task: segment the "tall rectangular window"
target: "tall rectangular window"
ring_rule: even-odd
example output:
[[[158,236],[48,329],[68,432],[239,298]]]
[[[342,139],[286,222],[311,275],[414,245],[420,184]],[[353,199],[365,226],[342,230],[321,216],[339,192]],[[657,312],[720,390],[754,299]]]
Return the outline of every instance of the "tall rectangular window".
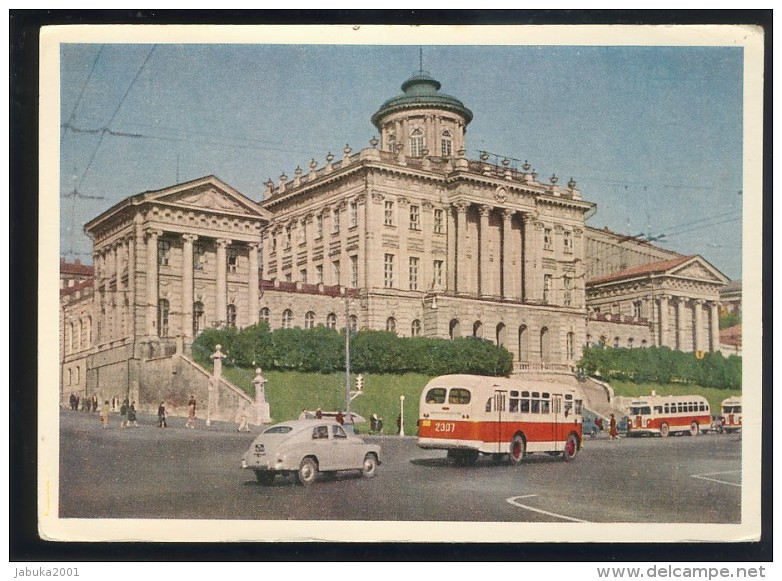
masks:
[[[434,209],[434,233],[440,234],[444,233],[445,229],[444,220],[444,211],[441,209]]]
[[[563,291],[564,289],[563,304],[565,306],[572,306],[572,278],[568,276],[563,276]]]
[[[303,268],[300,272],[299,276],[299,280],[302,284],[306,284],[308,283],[307,276],[307,270]]]
[[[410,211],[409,215],[410,221],[409,228],[412,230],[420,230],[420,207],[416,205],[410,205]]]
[[[316,234],[315,238],[318,239],[322,238],[323,234],[323,215],[321,214],[317,214],[316,217],[316,230],[315,234]]]
[[[544,228],[543,235],[544,236],[543,243],[543,249],[549,251],[553,250],[553,236],[551,228]]]
[[[299,222],[297,229],[298,239],[298,245],[305,245],[307,241],[306,232],[306,222],[303,220]]]
[[[288,251],[291,247],[291,245],[292,227],[290,225],[285,228],[284,233],[284,249]]]
[[[322,284],[323,282],[323,266],[321,265],[316,265],[315,268],[315,273],[316,281],[315,279],[316,284]]]
[[[409,257],[409,286],[410,290],[418,290],[419,268],[419,262],[420,262],[418,257]]]
[[[423,131],[419,128],[417,128],[412,131],[410,139],[410,155],[413,157],[420,157],[423,155],[424,145],[424,138]]]
[[[451,157],[453,154],[453,141],[451,135],[449,131],[444,131],[441,137],[441,153],[442,157]]]
[[[358,226],[358,205],[357,201],[350,201],[350,227],[352,228]]]
[[[229,247],[227,251],[227,271],[231,273],[237,273],[238,257],[238,249],[233,247]]]
[[[170,241],[166,240],[158,240],[158,264],[161,266],[168,266],[170,259],[170,250],[171,246]]]
[[[387,288],[392,288],[394,285],[394,254],[384,254],[384,286]]]
[[[335,285],[340,285],[340,278],[341,272],[340,265],[340,261],[332,261],[332,265],[333,283]]]
[[[552,298],[552,290],[553,276],[549,274],[544,274],[543,295],[543,303],[549,303]]]
[[[340,213],[339,209],[334,209],[332,215],[332,233],[338,233],[340,230]]]
[[[442,260],[434,260],[433,265],[433,282],[435,286],[439,287],[443,287],[443,280],[444,270],[443,266],[444,264]]]
[[[390,226],[394,226],[394,202],[388,200],[384,202],[384,224]]]
[[[573,254],[573,239],[571,231],[565,230],[563,233],[563,252],[567,254]]]
[[[634,301],[633,304],[633,317],[638,318],[636,319],[641,318],[642,312],[642,301]]]
[[[204,244],[200,243],[196,243],[193,247],[193,270],[203,271],[205,266],[206,258],[206,249]]]
[[[358,288],[359,284],[358,263],[358,256],[350,256],[351,274],[351,288]]]

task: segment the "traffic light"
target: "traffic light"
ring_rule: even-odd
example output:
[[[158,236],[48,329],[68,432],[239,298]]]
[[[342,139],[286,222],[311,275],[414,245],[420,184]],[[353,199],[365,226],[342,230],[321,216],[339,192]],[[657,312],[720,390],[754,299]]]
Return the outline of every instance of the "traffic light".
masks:
[[[364,385],[364,378],[362,374],[359,374],[356,378],[356,391],[363,391]]]

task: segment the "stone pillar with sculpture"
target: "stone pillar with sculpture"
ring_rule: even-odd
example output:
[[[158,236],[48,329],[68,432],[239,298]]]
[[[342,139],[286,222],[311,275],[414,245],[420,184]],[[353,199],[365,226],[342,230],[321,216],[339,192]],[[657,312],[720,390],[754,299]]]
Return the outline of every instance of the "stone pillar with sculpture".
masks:
[[[206,425],[210,427],[212,418],[217,416],[219,412],[219,400],[218,402],[219,392],[218,386],[222,373],[222,361],[225,357],[221,350],[221,344],[215,345],[215,351],[211,356],[213,363],[213,373],[209,381]]]
[[[261,368],[256,368],[255,372],[256,374],[253,382],[255,389],[255,400],[253,404],[253,412],[252,416],[256,419],[253,423],[260,425],[270,423],[271,419],[270,414],[270,407],[265,397],[265,384],[267,380],[262,374]]]

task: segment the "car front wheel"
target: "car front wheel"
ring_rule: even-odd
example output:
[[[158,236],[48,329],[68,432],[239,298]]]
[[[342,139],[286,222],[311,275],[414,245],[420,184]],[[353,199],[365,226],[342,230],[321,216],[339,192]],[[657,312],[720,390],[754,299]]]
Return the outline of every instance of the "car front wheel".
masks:
[[[298,477],[299,483],[306,486],[315,482],[318,474],[318,466],[314,459],[310,458],[304,458],[301,463],[298,472]]]
[[[378,462],[374,454],[369,453],[364,457],[362,472],[364,477],[368,478],[372,478],[376,475]]]

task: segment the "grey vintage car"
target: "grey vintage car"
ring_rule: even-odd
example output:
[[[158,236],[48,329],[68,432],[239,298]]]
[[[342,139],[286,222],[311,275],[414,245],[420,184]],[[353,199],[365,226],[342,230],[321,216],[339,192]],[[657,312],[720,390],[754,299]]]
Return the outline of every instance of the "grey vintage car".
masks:
[[[301,484],[308,485],[316,481],[319,472],[332,472],[350,470],[361,470],[364,476],[370,478],[375,476],[380,462],[380,446],[365,443],[363,439],[352,434],[348,434],[340,424],[332,420],[303,419],[279,423],[267,429],[256,438],[242,458],[242,468],[254,471],[260,484],[269,484],[277,474],[295,474]]]

